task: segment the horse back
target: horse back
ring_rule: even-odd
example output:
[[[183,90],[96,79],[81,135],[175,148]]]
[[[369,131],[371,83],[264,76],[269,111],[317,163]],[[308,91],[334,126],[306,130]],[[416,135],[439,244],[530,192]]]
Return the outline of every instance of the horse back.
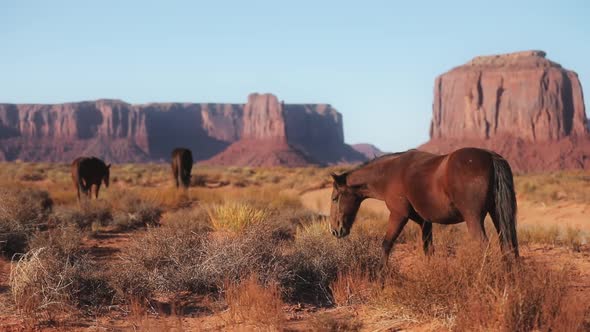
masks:
[[[107,168],[106,164],[101,160],[95,157],[80,157],[75,159],[72,163],[71,172],[72,170],[72,177],[77,184],[83,181],[87,184],[99,184],[102,180],[105,175],[106,177]]]
[[[460,222],[463,217],[460,212],[462,205],[474,202],[485,202],[488,194],[490,177],[493,169],[492,160],[492,154],[486,150],[475,148],[463,148],[446,155],[425,155],[414,160],[407,166],[408,170],[404,182],[406,193],[412,206],[424,219],[442,223],[451,223]]]
[[[175,172],[190,172],[192,168],[193,162],[192,153],[189,149],[183,148],[175,148],[172,153],[172,167]]]

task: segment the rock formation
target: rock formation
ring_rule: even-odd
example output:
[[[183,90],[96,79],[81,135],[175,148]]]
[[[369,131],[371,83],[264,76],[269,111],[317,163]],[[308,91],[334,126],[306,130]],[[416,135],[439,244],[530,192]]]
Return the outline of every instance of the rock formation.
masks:
[[[252,166],[286,165],[301,166],[308,164],[328,164],[358,162],[366,159],[363,155],[357,152],[344,142],[341,114],[327,104],[285,104],[270,94],[250,94],[248,102],[244,107],[243,125],[244,129],[240,140],[236,141],[220,154],[206,162],[210,164]]]
[[[425,150],[442,153],[464,146],[480,146],[495,150],[509,159],[516,171],[525,172],[590,167],[590,140],[581,85],[575,72],[564,69],[560,65],[545,58],[545,51],[526,51],[508,54],[478,57],[437,77],[435,81],[433,112],[430,133],[431,140],[420,148]]]
[[[342,132],[342,119],[340,114],[328,105],[292,105],[280,103],[274,95],[251,94],[247,104],[232,104],[162,103],[135,105],[116,100],[108,100],[50,105],[20,104],[0,104],[0,160],[51,161],[70,161],[80,155],[95,155],[106,159],[111,162],[132,162],[168,160],[172,149],[177,146],[185,146],[192,149],[196,160],[210,159],[235,143],[242,147],[240,154],[253,153],[257,156],[240,156],[239,160],[268,165],[283,164],[288,166],[307,164],[311,162],[327,164],[362,160],[361,156],[344,143]],[[234,159],[227,157],[236,149],[229,149],[222,164]],[[244,149],[251,145],[255,148],[250,151]],[[280,157],[271,157],[275,150]]]
[[[353,143],[352,148],[361,153],[366,157],[367,157],[369,160],[383,155],[387,153],[382,151],[374,145],[367,143],[360,143],[358,144],[354,144]]]

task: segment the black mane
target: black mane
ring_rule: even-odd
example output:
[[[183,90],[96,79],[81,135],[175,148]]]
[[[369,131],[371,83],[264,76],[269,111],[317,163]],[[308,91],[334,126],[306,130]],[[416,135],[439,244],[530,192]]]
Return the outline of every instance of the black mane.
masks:
[[[366,166],[372,163],[389,157],[398,156],[407,152],[415,150],[416,149],[410,149],[405,151],[399,152],[388,153],[374,158],[364,162],[350,170],[347,171],[340,175],[345,176],[346,176],[350,173]]]

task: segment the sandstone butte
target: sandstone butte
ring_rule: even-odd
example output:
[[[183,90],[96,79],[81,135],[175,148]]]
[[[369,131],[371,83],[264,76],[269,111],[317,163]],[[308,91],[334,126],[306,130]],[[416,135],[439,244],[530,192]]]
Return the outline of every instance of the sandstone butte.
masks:
[[[437,77],[435,81],[433,109],[429,141],[418,149],[439,153],[445,153],[461,147],[470,146],[484,147],[495,151],[507,158],[517,173],[590,168],[590,137],[582,90],[577,74],[547,59],[544,51],[526,51],[515,53],[478,57]]]
[[[344,142],[342,115],[328,104],[285,104],[270,94],[250,94],[247,104],[159,103],[135,105],[116,100],[103,100],[49,105],[31,104],[0,104],[0,160],[69,162],[79,155],[95,155],[112,162],[166,161],[174,147],[185,146],[191,149],[196,159],[211,164],[248,166],[270,166],[274,165],[297,166],[316,164],[321,165],[345,162],[350,163],[367,159]]]

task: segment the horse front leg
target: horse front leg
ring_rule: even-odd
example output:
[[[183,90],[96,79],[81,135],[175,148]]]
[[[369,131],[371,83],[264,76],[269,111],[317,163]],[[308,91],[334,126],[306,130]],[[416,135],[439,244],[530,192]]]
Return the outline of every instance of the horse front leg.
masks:
[[[96,185],[95,185],[94,189],[95,199],[99,199],[98,198],[100,187],[101,186],[100,183]]]
[[[426,221],[421,225],[422,233],[423,250],[426,256],[430,256],[433,255],[434,251],[433,244],[432,246],[433,241],[433,237],[432,230],[433,226],[431,222],[426,222]]]
[[[399,236],[404,227],[408,221],[408,217],[397,213],[391,212],[389,218],[389,223],[387,231],[384,239],[382,244],[383,254],[381,264],[383,270],[387,269],[388,265],[389,256],[392,248],[395,241]]]

